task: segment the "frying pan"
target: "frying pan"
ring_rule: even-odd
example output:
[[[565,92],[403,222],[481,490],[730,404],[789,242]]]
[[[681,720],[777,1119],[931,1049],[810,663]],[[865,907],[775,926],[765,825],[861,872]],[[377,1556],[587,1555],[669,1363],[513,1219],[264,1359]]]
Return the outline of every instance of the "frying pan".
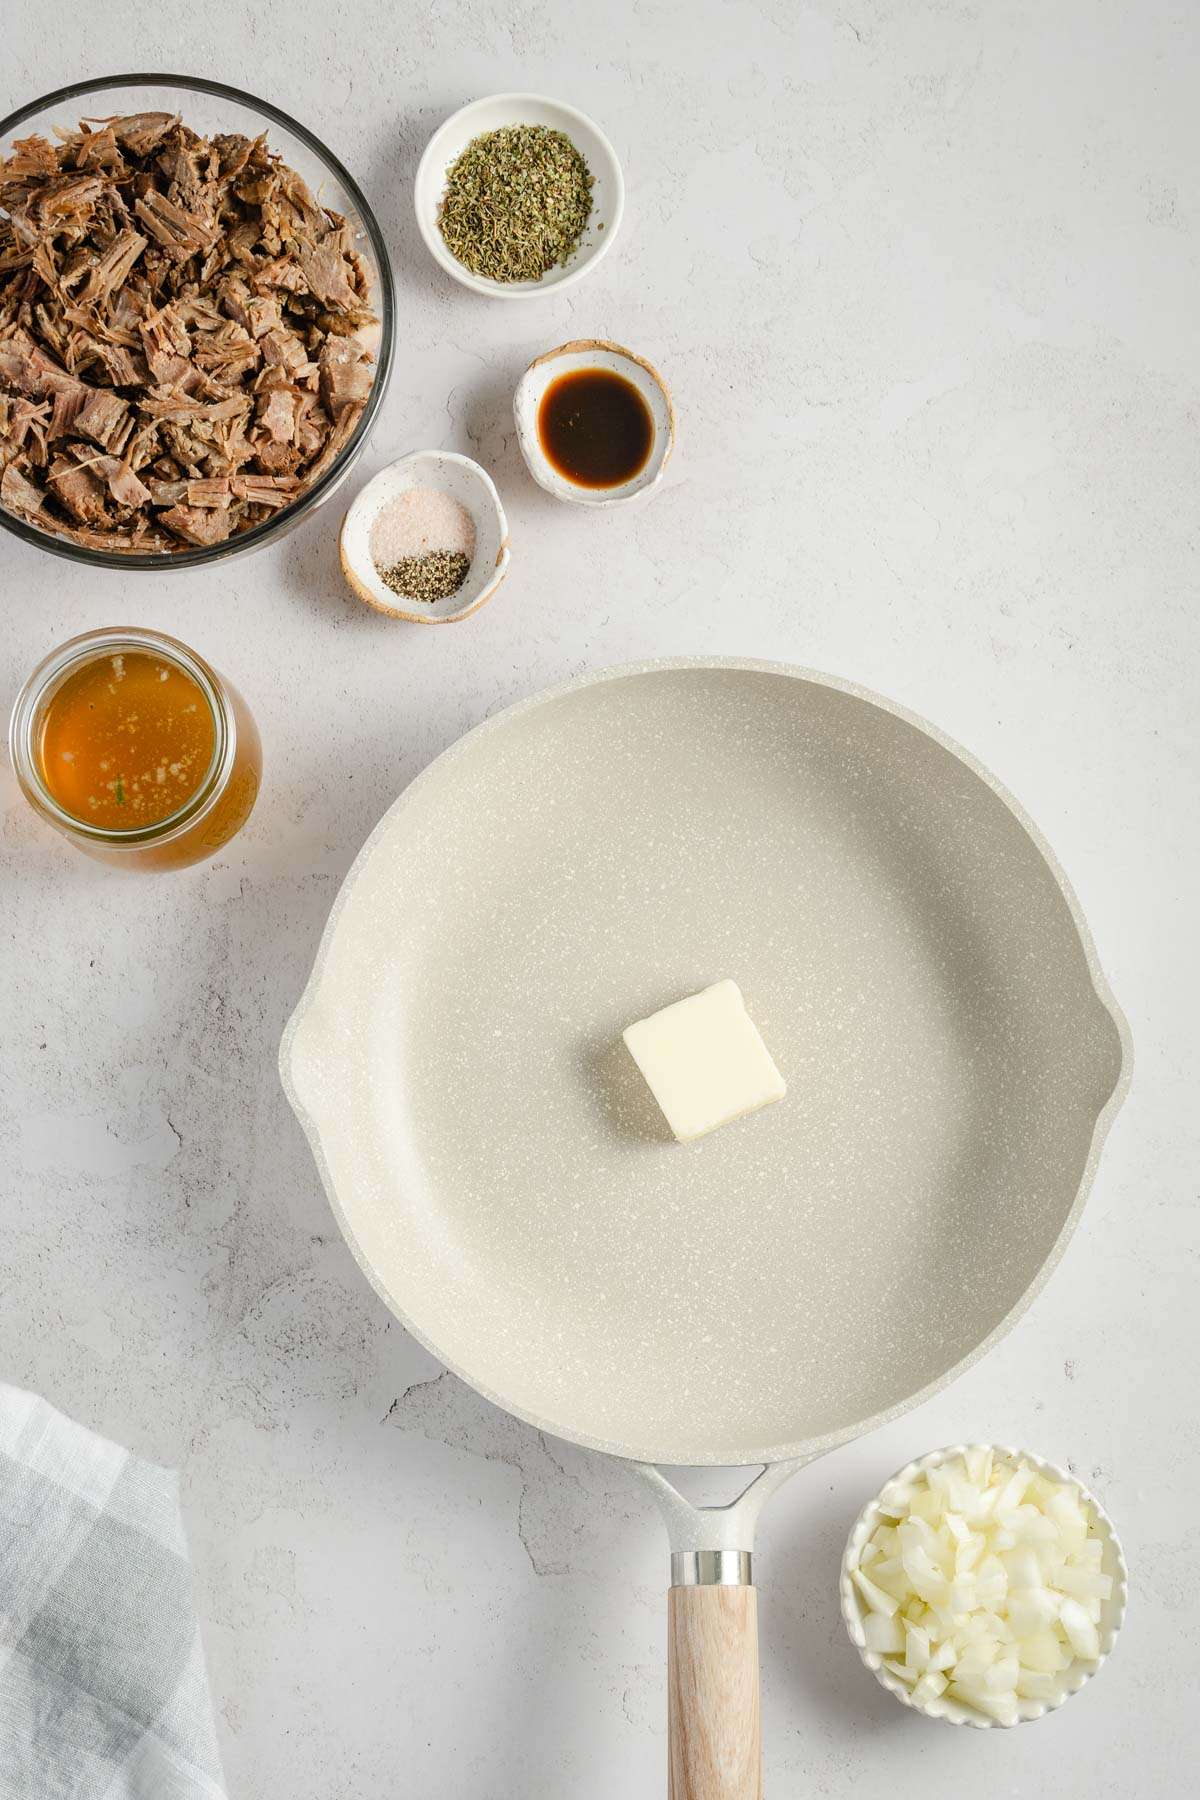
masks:
[[[1006,1333],[1043,1284],[1072,1232],[1129,1072],[1129,1037],[1066,879],[1021,807],[967,754],[901,708],[842,681],[782,666],[726,659],[640,665],[585,677],[497,714],[445,753],[397,800],[362,850],[335,903],[308,986],[282,1042],[281,1070],[342,1230],[369,1280],[413,1335],[489,1399],[546,1432],[638,1463],[664,1509],[672,1551],[668,1660],[670,1793],[678,1800],[752,1800],[761,1792],[753,1529],[761,1502],[796,1468],[934,1394]],[[732,975],[790,1088],[785,1101],[689,1146],[674,1143],[620,1038],[623,1025],[722,977]],[[756,1465],[742,1498],[726,1508],[690,1507],[656,1465]]]

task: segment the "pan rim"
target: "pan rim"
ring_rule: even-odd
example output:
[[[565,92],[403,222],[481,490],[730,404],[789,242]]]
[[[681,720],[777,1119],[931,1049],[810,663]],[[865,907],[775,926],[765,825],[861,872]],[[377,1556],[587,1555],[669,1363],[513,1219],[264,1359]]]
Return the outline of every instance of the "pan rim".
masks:
[[[357,853],[330,910],[306,984],[283,1032],[278,1067],[284,1093],[304,1133],[339,1230],[372,1288],[410,1335],[448,1370],[494,1405],[537,1430],[586,1448],[634,1463],[697,1467],[748,1466],[814,1458],[894,1421],[947,1388],[1007,1336],[1047,1284],[1071,1240],[1092,1187],[1104,1145],[1132,1082],[1133,1048],[1130,1027],[1103,970],[1092,934],[1072,885],[1051,845],[1018,799],[974,754],[919,714],[858,682],[813,669],[776,660],[729,656],[686,656],[640,660],[580,674],[524,697],[484,718],[431,760],[387,808]],[[291,1065],[297,1032],[318,999],[327,958],[344,908],[378,842],[426,781],[466,752],[467,747],[526,713],[577,690],[620,679],[685,670],[731,671],[784,676],[836,691],[869,704],[913,727],[955,757],[1007,807],[1046,865],[1065,904],[1083,954],[1095,1002],[1110,1018],[1119,1042],[1120,1064],[1112,1091],[1096,1116],[1080,1181],[1062,1227],[1035,1276],[992,1330],[964,1356],[921,1389],[881,1410],[821,1435],[777,1443],[697,1452],[695,1445],[637,1444],[595,1436],[514,1404],[479,1376],[444,1355],[438,1345],[411,1320],[387,1290],[363,1250],[341,1204],[324,1153],[319,1124],[300,1099]]]

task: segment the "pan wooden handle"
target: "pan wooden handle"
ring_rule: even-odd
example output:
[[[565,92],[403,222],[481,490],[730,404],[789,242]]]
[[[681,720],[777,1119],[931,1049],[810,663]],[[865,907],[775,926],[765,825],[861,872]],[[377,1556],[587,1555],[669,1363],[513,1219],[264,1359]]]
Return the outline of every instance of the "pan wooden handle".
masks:
[[[756,1589],[751,1585],[716,1585],[672,1586],[668,1598],[668,1743],[670,1800],[762,1800],[762,1782]]]

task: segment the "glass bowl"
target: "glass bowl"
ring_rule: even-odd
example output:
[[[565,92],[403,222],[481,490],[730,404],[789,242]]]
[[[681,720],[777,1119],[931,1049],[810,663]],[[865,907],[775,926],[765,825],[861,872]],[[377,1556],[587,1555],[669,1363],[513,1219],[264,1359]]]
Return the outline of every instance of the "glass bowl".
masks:
[[[40,135],[53,139],[55,125],[74,130],[80,119],[154,111],[179,113],[187,125],[205,136],[222,131],[254,137],[266,131],[269,146],[306,181],[318,203],[346,217],[371,281],[370,300],[379,320],[374,380],[357,428],[329,469],[287,507],[252,528],[212,546],[188,546],[172,552],[126,553],[93,549],[70,541],[0,508],[0,526],[26,542],[79,563],[101,568],[162,570],[192,568],[250,552],[285,535],[340,488],[363,449],[385,393],[393,358],[395,296],[385,241],[369,205],[351,175],[312,132],[269,103],[237,89],[197,77],[171,74],[135,73],[78,82],[37,99],[0,120],[0,156],[10,155],[14,139]]]

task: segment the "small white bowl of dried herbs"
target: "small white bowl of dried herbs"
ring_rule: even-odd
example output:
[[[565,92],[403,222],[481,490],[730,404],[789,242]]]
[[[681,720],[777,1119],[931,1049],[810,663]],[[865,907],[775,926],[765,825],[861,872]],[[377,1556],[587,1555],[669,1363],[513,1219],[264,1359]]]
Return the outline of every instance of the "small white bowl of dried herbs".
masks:
[[[609,140],[594,122],[578,110],[541,95],[511,92],[478,100],[450,116],[432,137],[420,161],[415,182],[415,208],[420,231],[433,257],[456,281],[474,292],[496,298],[529,299],[574,284],[596,266],[615,238],[623,214],[624,186],[619,162]]]

